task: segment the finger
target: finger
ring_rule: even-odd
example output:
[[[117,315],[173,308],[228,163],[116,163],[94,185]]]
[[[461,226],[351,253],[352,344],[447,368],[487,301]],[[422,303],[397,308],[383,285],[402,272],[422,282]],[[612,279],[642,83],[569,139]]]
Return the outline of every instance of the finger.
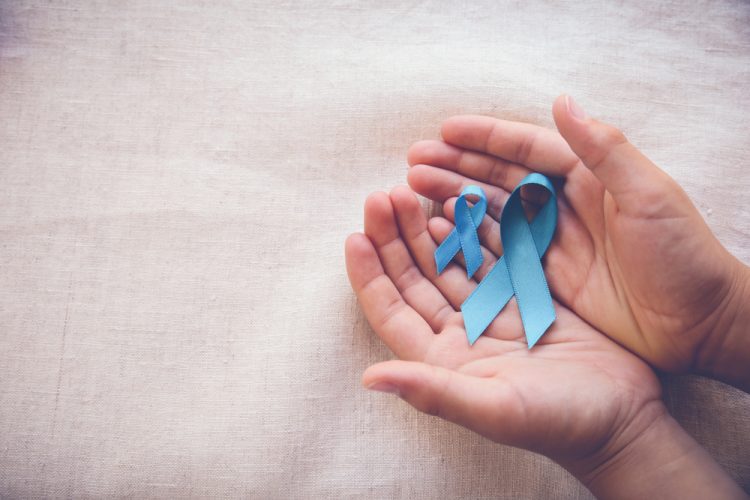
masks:
[[[348,277],[368,321],[376,333],[395,354],[401,359],[423,360],[434,337],[432,330],[420,315],[407,305],[393,283],[386,275],[373,245],[365,235],[358,233],[348,237],[345,246],[345,258]]]
[[[614,199],[619,209],[636,216],[663,208],[672,189],[665,189],[665,184],[675,184],[672,180],[628,141],[621,131],[616,128],[589,118],[576,102],[568,96],[562,95],[553,104],[553,115],[559,131],[575,153],[599,180]]]
[[[444,141],[458,147],[496,156],[510,162],[553,176],[565,176],[579,164],[580,160],[558,133],[552,130],[532,124],[502,120],[484,116],[469,115],[453,116],[442,123],[441,133]]]
[[[458,197],[464,188],[470,185],[475,185],[481,187],[487,198],[487,213],[498,220],[509,194],[504,189],[471,179],[451,171],[427,165],[416,165],[408,171],[407,178],[410,187],[420,194],[430,199],[441,203],[451,197]]]
[[[503,441],[508,432],[514,432],[518,422],[523,422],[523,403],[512,387],[501,378],[483,378],[471,376],[452,370],[419,362],[389,361],[370,366],[363,375],[363,385],[369,389],[396,394],[419,411],[445,419],[473,430],[493,440]],[[503,358],[497,358],[498,362]]]
[[[432,282],[426,278],[414,261],[400,233],[391,199],[384,193],[374,193],[365,202],[365,232],[375,247],[386,274],[393,282],[407,304],[425,319],[435,333],[440,332],[446,323],[456,312]]]
[[[519,182],[531,172],[531,170],[518,164],[512,163],[497,157],[468,150],[448,144],[442,141],[427,140],[415,143],[410,147],[407,156],[409,165],[425,164],[453,171],[468,178],[502,188],[506,191],[512,191]]]
[[[486,214],[477,230],[481,244],[485,247],[493,254],[498,257],[503,254],[502,244],[499,224],[496,220]],[[457,198],[449,198],[443,205],[443,212],[446,219],[455,225],[455,203]]]
[[[447,319],[463,325],[457,310],[465,299],[472,291],[476,283],[467,278],[465,270],[455,265],[446,267],[441,274],[437,274],[434,256],[437,245],[428,229],[428,221],[420,204],[414,193],[406,186],[394,188],[390,195],[395,211],[399,227],[409,251],[423,275],[432,281],[444,298],[443,302],[447,301],[452,305],[451,309],[457,317]]]

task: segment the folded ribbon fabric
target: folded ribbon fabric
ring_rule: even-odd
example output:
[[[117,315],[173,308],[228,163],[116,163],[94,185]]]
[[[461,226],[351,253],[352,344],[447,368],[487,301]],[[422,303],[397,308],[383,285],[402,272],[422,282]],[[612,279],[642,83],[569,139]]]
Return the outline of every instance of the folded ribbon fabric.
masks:
[[[482,264],[483,258],[477,233],[477,229],[481,223],[486,212],[487,203],[485,195],[481,188],[474,186],[468,186],[462,192],[456,202],[454,211],[455,215],[456,227],[435,251],[434,255],[438,274],[442,272],[459,250],[463,251],[468,279],[471,278],[476,271]],[[465,197],[472,195],[479,197],[477,202],[470,210]]]
[[[504,253],[474,291],[461,306],[468,339],[472,345],[515,294],[529,348],[535,344],[555,319],[555,312],[541,263],[541,259],[553,238],[557,221],[557,201],[554,188],[548,178],[538,173],[532,173],[522,180],[509,197],[501,215],[500,230]],[[530,224],[527,219],[521,201],[520,190],[523,185],[537,185],[547,190],[551,195]],[[460,219],[456,216],[456,228],[447,239],[458,238],[452,234],[466,232],[466,218]],[[477,219],[471,219],[473,229],[479,225]]]

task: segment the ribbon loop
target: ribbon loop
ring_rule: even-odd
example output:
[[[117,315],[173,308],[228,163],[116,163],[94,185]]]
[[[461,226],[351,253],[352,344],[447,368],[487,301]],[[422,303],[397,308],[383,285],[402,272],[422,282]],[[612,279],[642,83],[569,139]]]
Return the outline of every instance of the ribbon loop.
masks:
[[[553,186],[546,176],[533,172],[523,179],[511,194],[504,207],[500,222],[501,236],[504,253],[474,291],[464,302],[461,307],[468,339],[472,345],[515,294],[529,347],[533,346],[555,320],[554,308],[540,259],[545,253],[554,235],[558,215],[556,194]],[[527,220],[521,201],[520,190],[523,185],[539,185],[550,193],[550,197],[530,224]]]
[[[463,253],[466,264],[467,277],[471,278],[483,262],[483,258],[477,233],[477,229],[481,223],[486,212],[487,202],[486,197],[482,189],[476,186],[467,186],[458,198],[455,207],[455,217],[456,226],[436,250],[434,255],[438,274],[442,272],[460,249]],[[471,195],[478,196],[478,201],[470,209],[466,197]]]

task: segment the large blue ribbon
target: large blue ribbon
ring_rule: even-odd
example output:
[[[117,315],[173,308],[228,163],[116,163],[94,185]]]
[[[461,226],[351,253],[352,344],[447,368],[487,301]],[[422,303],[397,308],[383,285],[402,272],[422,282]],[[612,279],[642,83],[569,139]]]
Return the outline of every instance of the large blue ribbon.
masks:
[[[474,186],[467,186],[461,193],[456,202],[454,211],[455,215],[456,226],[449,235],[436,250],[434,254],[438,275],[448,265],[460,249],[463,253],[466,264],[467,275],[470,279],[483,262],[483,258],[477,233],[477,229],[481,223],[486,212],[487,203],[485,195],[481,188]],[[478,201],[470,210],[466,198],[470,195],[478,196]]]
[[[461,307],[468,339],[471,345],[476,341],[515,294],[529,348],[533,346],[555,320],[554,308],[541,263],[541,258],[545,253],[554,235],[557,222],[557,202],[555,190],[548,178],[538,173],[532,173],[523,179],[510,195],[502,212],[500,226],[504,255],[500,258],[474,291],[464,302]],[[519,190],[526,185],[538,185],[547,190],[551,195],[530,224],[526,219]],[[456,217],[456,224],[466,224]]]

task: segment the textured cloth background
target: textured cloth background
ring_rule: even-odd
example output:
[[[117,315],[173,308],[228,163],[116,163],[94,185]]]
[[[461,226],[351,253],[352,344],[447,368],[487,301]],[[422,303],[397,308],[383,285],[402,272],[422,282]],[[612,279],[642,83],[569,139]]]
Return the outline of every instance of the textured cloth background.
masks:
[[[591,115],[614,123],[684,186],[722,242],[745,262],[750,263],[750,163],[750,3],[726,1],[632,2],[581,1],[564,5],[528,2],[233,2],[4,1],[0,5],[0,497],[43,497],[468,498],[587,498],[589,493],[562,469],[541,456],[490,443],[461,428],[419,414],[395,398],[362,390],[358,379],[366,366],[390,356],[363,319],[345,276],[342,245],[347,234],[362,227],[362,206],[367,193],[405,182],[405,150],[414,140],[437,137],[441,119],[456,113],[475,112],[552,126],[550,105],[559,92],[570,92]],[[750,397],[718,383],[698,378],[664,378],[667,402],[678,419],[746,489],[750,487]]]

